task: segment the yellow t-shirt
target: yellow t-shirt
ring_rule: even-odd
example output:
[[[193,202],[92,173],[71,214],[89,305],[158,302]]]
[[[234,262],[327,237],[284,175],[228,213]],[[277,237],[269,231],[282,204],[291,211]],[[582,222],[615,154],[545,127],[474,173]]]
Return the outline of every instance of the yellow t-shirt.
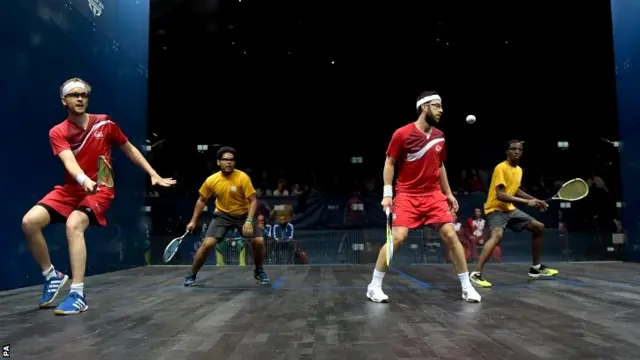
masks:
[[[492,177],[488,192],[487,200],[485,206],[485,214],[488,214],[494,211],[511,211],[515,209],[515,206],[511,203],[503,202],[498,200],[496,188],[500,185],[505,187],[505,191],[508,195],[515,196],[521,185],[522,176],[523,172],[521,166],[511,166],[507,161],[503,161],[495,167]]]
[[[225,213],[229,215],[238,216],[246,214],[248,212],[250,205],[248,198],[256,193],[250,178],[245,172],[236,169],[228,176],[224,176],[220,171],[208,177],[199,190],[200,195],[208,199],[212,196],[216,195],[215,205],[217,210]]]

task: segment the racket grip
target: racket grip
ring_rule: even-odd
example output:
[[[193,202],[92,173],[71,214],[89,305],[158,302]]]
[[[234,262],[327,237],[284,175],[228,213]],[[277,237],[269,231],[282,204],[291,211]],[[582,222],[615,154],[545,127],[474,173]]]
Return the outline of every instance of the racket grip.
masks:
[[[390,208],[386,208],[385,211],[387,217],[390,216],[390,210],[391,212]]]

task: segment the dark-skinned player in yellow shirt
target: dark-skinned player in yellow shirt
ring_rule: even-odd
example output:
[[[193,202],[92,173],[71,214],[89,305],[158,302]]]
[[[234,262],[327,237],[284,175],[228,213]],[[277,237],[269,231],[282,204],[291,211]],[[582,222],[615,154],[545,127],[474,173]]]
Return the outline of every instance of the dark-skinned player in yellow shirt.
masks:
[[[491,283],[483,278],[482,272],[484,265],[489,259],[493,251],[503,237],[505,228],[509,228],[515,232],[519,232],[526,229],[532,233],[532,263],[528,276],[532,278],[549,277],[555,276],[560,272],[541,264],[541,258],[544,230],[544,225],[526,213],[516,208],[513,204],[521,204],[544,211],[549,207],[544,201],[539,200],[520,189],[523,172],[518,163],[523,151],[523,143],[518,140],[512,140],[507,143],[507,159],[496,166],[493,173],[485,207],[488,225],[491,230],[491,237],[485,244],[481,254],[478,259],[475,270],[470,273],[470,280],[472,284],[481,287],[492,287]]]

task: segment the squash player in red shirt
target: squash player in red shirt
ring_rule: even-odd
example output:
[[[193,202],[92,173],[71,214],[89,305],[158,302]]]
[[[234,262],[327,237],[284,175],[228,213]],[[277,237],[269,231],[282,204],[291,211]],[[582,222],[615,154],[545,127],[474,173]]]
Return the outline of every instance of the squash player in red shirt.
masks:
[[[393,220],[394,254],[407,237],[408,231],[425,225],[431,225],[438,229],[457,273],[462,287],[462,299],[468,302],[477,303],[481,302],[481,297],[470,283],[464,249],[457,236],[453,223],[453,215],[458,209],[458,204],[450,189],[444,164],[445,158],[445,138],[443,132],[434,126],[438,124],[443,111],[441,98],[435,91],[421,93],[416,104],[419,116],[417,120],[398,129],[394,133],[388,148],[383,174],[384,188],[382,204],[383,210],[391,208]],[[388,269],[386,262],[386,245],[380,251],[371,282],[368,286],[366,295],[372,302],[388,302],[389,298],[381,289],[383,278]],[[394,197],[392,184],[396,165],[398,169],[398,176],[395,188],[396,193]]]
[[[71,293],[55,308],[55,313],[59,315],[76,314],[88,310],[83,284],[86,262],[86,249],[84,232],[91,225],[105,226],[107,222],[105,215],[115,196],[114,188],[97,187],[97,162],[100,155],[111,161],[111,144],[118,145],[130,160],[145,170],[151,177],[151,184],[166,187],[173,186],[177,182],[170,178],[163,178],[159,176],[136,147],[132,145],[116,123],[107,115],[96,115],[86,113],[91,86],[80,78],[72,78],[63,83],[60,89],[61,102],[68,111],[68,117],[49,131],[49,136],[54,155],[59,157],[65,168],[64,185],[58,185],[25,214],[22,223],[22,228],[27,240],[28,245],[36,261],[41,267],[45,282],[40,304],[41,309],[50,307],[61,289],[68,280],[68,276],[56,270],[52,265],[42,229],[50,223],[65,222],[68,241],[72,276]]]

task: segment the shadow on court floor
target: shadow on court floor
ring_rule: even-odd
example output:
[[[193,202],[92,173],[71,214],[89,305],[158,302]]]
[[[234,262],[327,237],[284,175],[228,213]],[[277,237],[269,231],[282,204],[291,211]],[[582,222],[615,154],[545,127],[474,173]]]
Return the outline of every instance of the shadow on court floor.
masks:
[[[32,287],[0,293],[0,342],[11,345],[11,357],[18,359],[152,359],[156,360],[229,359],[245,360],[252,359],[519,359],[637,359],[640,352],[640,316],[637,309],[640,302],[640,264],[607,263],[550,263],[562,272],[556,280],[528,281],[526,265],[488,265],[484,276],[495,284],[492,289],[478,289],[483,296],[482,304],[467,304],[461,300],[458,282],[450,265],[420,265],[395,268],[385,277],[385,290],[392,300],[390,304],[374,304],[365,299],[365,289],[372,272],[371,266],[277,266],[265,268],[273,281],[272,287],[256,285],[251,267],[204,267],[198,278],[200,287],[184,288],[181,283],[188,267],[176,266],[139,268],[90,277],[84,281],[89,308],[85,314],[57,318],[51,310],[36,309],[41,287]]]

